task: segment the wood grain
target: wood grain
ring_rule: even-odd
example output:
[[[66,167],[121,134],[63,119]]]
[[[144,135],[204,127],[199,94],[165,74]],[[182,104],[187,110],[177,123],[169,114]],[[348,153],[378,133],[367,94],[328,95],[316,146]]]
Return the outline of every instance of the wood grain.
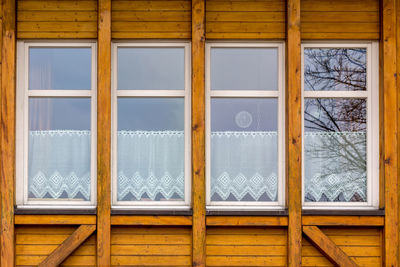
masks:
[[[44,260],[39,264],[39,267],[56,266],[60,264],[76,249],[96,230],[96,225],[82,225],[70,236],[59,246]]]
[[[97,111],[99,115],[97,118],[97,179],[97,266],[110,266],[111,262],[111,197],[111,0],[98,0],[98,45],[97,100]]]
[[[0,181],[1,201],[1,254],[0,258],[1,266],[13,267],[15,250],[14,241],[14,201],[15,149],[15,101],[16,79],[16,50],[15,35],[16,27],[15,23],[16,9],[16,5],[15,0],[2,0],[3,17],[2,34],[2,61],[1,97],[1,124],[0,137],[1,159]]]
[[[192,257],[192,265],[195,267],[205,267],[206,262],[206,212],[205,189],[205,0],[193,0],[192,3],[192,78],[192,128],[192,203],[193,213],[192,244],[193,248]]]
[[[70,225],[91,224],[96,224],[96,215],[15,215],[15,224],[18,225]]]
[[[359,266],[345,253],[327,236],[316,226],[303,226],[303,232],[320,251],[334,264],[339,266],[354,267]]]
[[[398,266],[399,262],[399,210],[398,175],[398,142],[397,138],[398,130],[398,100],[396,84],[396,73],[397,69],[396,54],[396,0],[382,0],[382,41],[383,69],[381,73],[383,81],[384,127],[384,160],[385,192],[385,266]]]
[[[302,225],[331,226],[384,226],[384,216],[302,216]]]
[[[206,221],[207,226],[288,226],[288,217],[262,216],[207,216]]]
[[[111,216],[111,225],[151,225],[155,226],[170,225],[172,226],[177,225],[188,226],[192,225],[192,216],[129,216],[122,215],[120,216]]]
[[[301,154],[302,144],[301,135],[302,131],[301,118],[301,100],[302,96],[301,91],[301,49],[300,26],[301,22],[300,17],[300,0],[288,0],[287,5],[287,50],[286,73],[287,77],[286,104],[286,120],[287,124],[286,141],[286,162],[287,188],[288,222],[288,266],[301,266],[302,218],[301,220],[302,196],[301,192],[302,188],[301,180],[302,174],[302,163]]]

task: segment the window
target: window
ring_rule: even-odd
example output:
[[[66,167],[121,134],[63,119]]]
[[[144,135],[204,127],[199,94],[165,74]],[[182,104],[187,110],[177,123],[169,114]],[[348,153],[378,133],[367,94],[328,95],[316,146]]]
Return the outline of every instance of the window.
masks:
[[[378,123],[379,109],[378,78],[378,42],[366,42],[364,43],[312,43],[303,45],[303,123],[304,127],[303,136],[303,205],[307,208],[370,208],[378,206],[379,164],[379,127]]]
[[[113,187],[112,194],[114,208],[162,208],[185,209],[189,208],[191,195],[190,186],[191,168],[190,159],[190,44],[186,42],[170,43],[113,43],[113,50]]]
[[[239,209],[244,208],[261,209],[282,208],[284,204],[284,77],[284,66],[283,43],[208,43],[206,47],[206,107],[207,121],[206,125],[207,145],[206,154],[207,162],[206,166],[207,186],[207,209]]]
[[[31,207],[51,207],[58,206],[74,207],[95,205],[96,199],[95,179],[96,175],[96,87],[96,48],[95,43],[44,43],[19,41],[18,48],[17,108],[17,205]]]

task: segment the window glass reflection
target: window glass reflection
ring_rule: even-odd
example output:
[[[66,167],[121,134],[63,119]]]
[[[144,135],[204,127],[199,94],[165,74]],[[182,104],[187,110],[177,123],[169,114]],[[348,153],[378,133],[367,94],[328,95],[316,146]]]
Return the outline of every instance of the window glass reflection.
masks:
[[[304,48],[304,90],[313,91],[365,91],[367,84],[367,52],[366,48]]]

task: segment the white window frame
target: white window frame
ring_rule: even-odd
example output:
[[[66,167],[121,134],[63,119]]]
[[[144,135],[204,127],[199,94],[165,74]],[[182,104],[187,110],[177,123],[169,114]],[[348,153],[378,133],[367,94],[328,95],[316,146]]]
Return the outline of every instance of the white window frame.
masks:
[[[17,101],[16,108],[16,203],[18,208],[27,209],[87,209],[96,207],[97,191],[96,185],[97,169],[97,74],[97,46],[95,41],[17,41],[17,86],[16,99]],[[28,200],[28,149],[29,127],[29,97],[68,98],[91,98],[91,164],[90,168],[91,172],[91,195],[89,201],[71,200]],[[91,48],[91,90],[29,90],[29,47],[58,48]]]
[[[166,41],[148,42],[134,41],[112,42],[112,122],[112,162],[111,166],[112,176],[112,208],[116,210],[190,210],[191,196],[191,44],[187,41],[176,41],[172,42]],[[118,131],[117,123],[118,119],[117,108],[117,101],[119,97],[134,98],[184,98],[184,136],[185,148],[184,163],[185,195],[183,201],[118,201],[117,196],[117,129]],[[185,79],[184,90],[117,90],[117,52],[119,47],[146,48],[184,48]]]
[[[379,209],[379,43],[376,41],[363,41],[359,42],[345,41],[321,41],[319,42],[303,42],[301,47],[302,53],[302,91],[303,95],[302,100],[302,160],[302,197],[303,209],[309,209],[352,210]],[[304,155],[304,98],[361,98],[366,100],[367,104],[367,197],[367,202],[305,202],[305,189]],[[304,90],[304,48],[366,48],[367,52],[367,91],[308,91]]]
[[[212,42],[206,43],[205,59],[206,61],[206,208],[209,210],[281,210],[285,208],[285,97],[285,65],[284,42],[255,42]],[[277,99],[278,103],[277,117],[278,123],[278,180],[277,201],[220,201],[211,201],[211,98],[268,98]],[[278,48],[278,90],[274,91],[260,90],[211,90],[211,49],[215,47],[222,48]]]

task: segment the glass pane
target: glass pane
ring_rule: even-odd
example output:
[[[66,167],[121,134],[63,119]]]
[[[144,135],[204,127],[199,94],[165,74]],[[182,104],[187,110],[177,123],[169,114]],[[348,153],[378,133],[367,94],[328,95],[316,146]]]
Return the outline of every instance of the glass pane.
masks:
[[[213,98],[211,102],[211,201],[277,201],[278,178],[278,135],[277,130],[278,104],[277,99],[267,98]]]
[[[367,181],[366,140],[367,136],[366,132],[367,120],[366,99],[306,99],[304,104],[305,106],[304,121],[305,130],[304,135],[304,149],[305,161],[304,165],[305,179],[305,202],[367,202]]]
[[[29,136],[28,169],[28,198],[32,200],[90,200],[90,194],[91,174],[90,170],[91,164],[91,104],[89,98],[29,98]]]
[[[184,98],[118,98],[118,109],[117,158],[118,185],[117,196],[118,201],[184,201],[184,148]]]
[[[211,90],[278,90],[278,48],[211,48]]]
[[[367,84],[367,58],[366,60],[367,52],[366,48],[304,48],[304,84],[305,90],[314,91],[365,91]]]
[[[123,90],[183,90],[185,86],[185,61],[184,48],[143,48],[121,47],[118,50],[118,79],[118,89]]]
[[[50,89],[59,90],[91,90],[91,57],[92,53],[91,48],[63,48],[33,47],[29,49],[29,89],[35,89],[46,90]]]

